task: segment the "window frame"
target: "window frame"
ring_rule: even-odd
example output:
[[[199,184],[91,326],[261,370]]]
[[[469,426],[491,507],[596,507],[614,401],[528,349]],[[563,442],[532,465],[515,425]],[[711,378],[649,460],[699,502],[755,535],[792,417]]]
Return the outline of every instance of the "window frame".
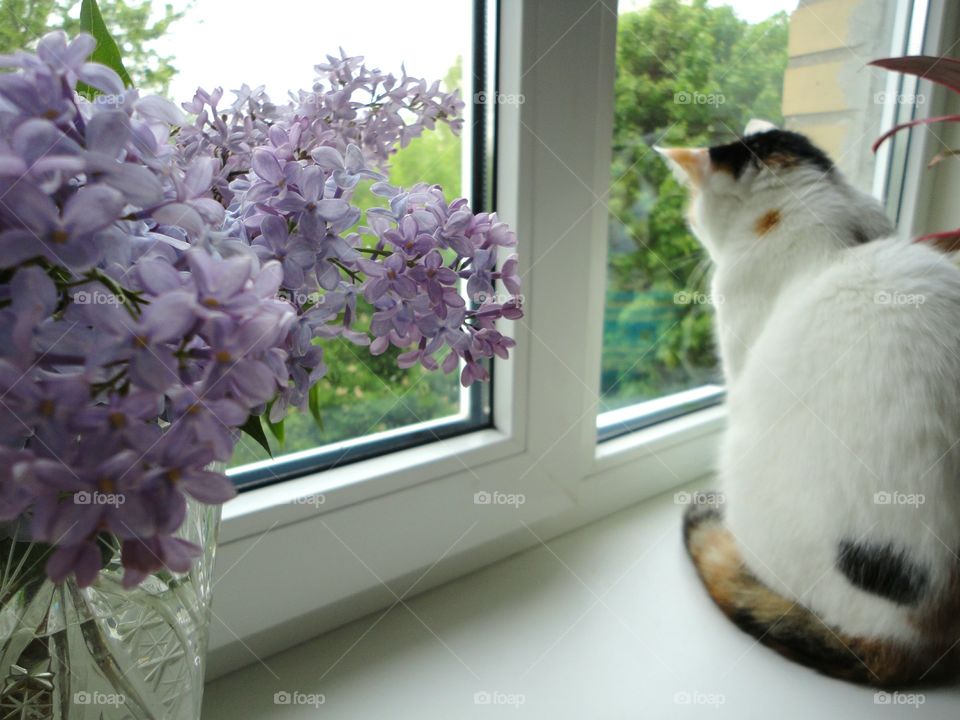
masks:
[[[398,603],[407,597],[711,472],[726,419],[723,405],[708,407],[597,444],[600,362],[606,272],[607,212],[602,200],[609,184],[617,10],[614,0],[510,0],[498,6],[498,92],[524,98],[521,104],[497,104],[495,185],[498,213],[517,230],[527,316],[504,327],[518,342],[510,361],[495,360],[491,427],[244,492],[225,505],[214,582],[208,680],[250,663],[268,663],[270,655],[361,616]],[[525,502],[515,506],[477,505],[473,495],[483,490],[523,495]],[[909,184],[927,182],[921,161],[908,166]],[[941,0],[931,0],[931,27],[947,13]],[[946,46],[941,35],[929,53]]]

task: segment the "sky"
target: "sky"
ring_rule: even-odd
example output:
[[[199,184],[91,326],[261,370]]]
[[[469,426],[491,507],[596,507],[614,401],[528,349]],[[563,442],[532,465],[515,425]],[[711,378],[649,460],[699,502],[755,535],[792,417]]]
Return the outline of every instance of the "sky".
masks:
[[[273,99],[281,99],[289,89],[308,88],[314,77],[313,66],[341,46],[350,54],[364,54],[369,64],[397,74],[403,62],[411,75],[442,80],[458,55],[464,55],[469,47],[472,0],[256,0],[193,0],[184,18],[174,24],[155,46],[162,54],[173,55],[178,72],[171,85],[171,96],[180,102],[189,99],[198,85],[210,89],[218,85],[229,91],[245,82],[252,86],[264,83]],[[799,0],[711,0],[711,5],[730,4],[738,15],[754,23],[780,10],[793,11]],[[644,7],[651,0],[620,0],[620,12]],[[175,8],[184,7],[184,0],[172,0]]]
[[[174,56],[178,74],[171,86],[171,98],[187,100],[198,85],[209,89],[218,85],[229,91],[244,82],[252,86],[264,83],[272,98],[281,99],[289,89],[309,88],[314,76],[313,66],[342,47],[351,55],[365,55],[368,65],[399,74],[403,62],[409,74],[430,79],[443,79],[458,56],[464,54],[470,43],[471,0],[225,0],[195,0],[184,18],[172,25],[167,35],[156,42],[157,51]],[[182,7],[183,3],[174,2],[174,7]]]

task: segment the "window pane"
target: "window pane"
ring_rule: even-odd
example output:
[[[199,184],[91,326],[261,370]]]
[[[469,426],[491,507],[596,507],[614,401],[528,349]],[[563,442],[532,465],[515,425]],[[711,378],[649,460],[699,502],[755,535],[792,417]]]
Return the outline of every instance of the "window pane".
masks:
[[[459,414],[461,410],[461,387],[458,374],[430,373],[418,366],[404,370],[398,368],[396,358],[400,351],[393,347],[381,356],[372,356],[367,349],[341,339],[322,342],[329,373],[320,381],[320,410],[323,426],[319,427],[309,414],[291,412],[285,423],[285,440],[282,447],[271,437],[275,455],[297,452]],[[450,198],[462,195],[460,178],[462,138],[452,134],[446,126],[438,125],[435,131],[423,134],[397,153],[389,174],[390,183],[406,188],[424,180],[441,184]],[[236,467],[269,459],[264,450],[245,436],[235,451],[231,466]],[[383,205],[383,200],[369,192],[369,183],[364,183],[355,196],[356,204],[364,211],[371,207]],[[445,74],[452,87],[458,86],[460,79],[460,61],[456,58]],[[371,311],[360,299],[358,306],[360,313],[356,329],[367,329]]]
[[[343,48],[350,55],[364,55],[366,64],[400,76],[402,65],[410,75],[439,81],[449,89],[461,87],[463,58],[470,58],[473,1],[453,0],[449,2],[369,0],[356,4],[304,3],[299,0],[272,0],[269,11],[253,15],[237,11],[236,3],[225,0],[194,0],[154,46],[161,59],[168,55],[176,71],[169,80],[168,95],[178,101],[189,99],[197,87],[232,89],[263,84],[273,101],[286,101],[289,90],[310,89],[314,78],[313,66]],[[420,368],[398,370],[394,349],[376,358],[366,349],[340,339],[322,342],[329,371],[319,387],[321,428],[309,414],[291,414],[285,424],[285,441],[282,446],[270,437],[276,457],[442,418],[471,416],[470,398],[463,397],[457,374],[427,373]],[[389,182],[406,188],[419,182],[440,183],[449,199],[470,191],[461,183],[463,151],[469,134],[457,137],[442,123],[397,152],[389,173]],[[231,462],[232,468],[269,459],[264,450],[244,435]],[[432,24],[449,30],[434,34],[429,43],[409,41],[428,15]],[[386,202],[370,193],[369,181],[362,183],[353,198],[363,210]],[[157,63],[156,83],[162,89],[165,65]],[[370,316],[369,306],[361,309],[359,330]],[[291,38],[291,22],[303,31]],[[244,52],[226,52],[230,45],[244,48]],[[488,392],[478,387],[473,393]]]
[[[612,425],[636,427],[647,413],[652,420],[678,413],[679,405],[662,400],[674,393],[687,410],[718,400],[721,380],[712,334],[713,300],[710,295],[708,258],[685,225],[686,194],[651,146],[702,146],[731,141],[755,116],[804,133],[825,150],[852,181],[866,191],[875,191],[876,158],[869,143],[879,134],[884,108],[903,99],[886,97],[888,73],[864,66],[872,58],[889,56],[894,29],[903,33],[906,3],[890,0],[822,0],[800,3],[796,0],[729,0],[725,2],[621,1],[618,22],[615,109],[609,227],[609,251],[601,383],[603,400],[599,422],[602,438],[616,433]],[[626,411],[627,406],[658,400]]]

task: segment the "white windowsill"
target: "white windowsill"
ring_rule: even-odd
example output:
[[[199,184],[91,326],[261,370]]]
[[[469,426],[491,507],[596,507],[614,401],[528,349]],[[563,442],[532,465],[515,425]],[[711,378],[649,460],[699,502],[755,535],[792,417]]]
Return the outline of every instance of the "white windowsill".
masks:
[[[523,524],[541,528],[541,537],[552,537],[701,476],[710,468],[725,414],[722,407],[713,407],[649,427],[603,444],[603,457],[593,457],[580,474],[568,465],[553,473],[544,453],[531,451],[520,439],[496,430],[482,430],[243,493],[225,506],[217,561],[208,678],[219,677],[391,604],[395,598],[380,582],[405,587],[419,577],[416,589],[423,591],[536,544]],[[526,501],[517,508],[477,505],[476,492],[522,493]],[[356,563],[354,552],[372,565],[375,575]],[[323,503],[311,501],[322,494]]]
[[[536,719],[678,717],[805,719],[811,717],[918,717],[913,705],[877,706],[873,691],[825,678],[779,657],[733,627],[709,601],[684,554],[680,534],[681,511],[669,492],[414,598],[357,621],[208,684],[203,711],[204,720],[235,718],[294,720],[300,718],[438,718],[499,717]],[[920,711],[924,717],[955,717],[960,688],[925,690]],[[275,692],[323,694],[324,705],[276,705]],[[478,691],[523,697],[523,705],[475,705],[474,696]],[[685,698],[722,704],[677,704]]]

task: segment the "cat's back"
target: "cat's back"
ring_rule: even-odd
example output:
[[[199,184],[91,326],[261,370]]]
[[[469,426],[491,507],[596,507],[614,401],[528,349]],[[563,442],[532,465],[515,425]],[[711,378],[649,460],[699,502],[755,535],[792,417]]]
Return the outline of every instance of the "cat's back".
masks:
[[[930,312],[953,310],[960,301],[960,255],[944,253],[932,245],[894,238],[886,238],[847,249],[842,261],[832,270],[825,273],[814,289],[828,294],[843,289],[848,283],[854,288],[860,287],[863,300],[870,300],[877,311],[877,316],[894,317],[890,310],[908,306],[915,309],[930,302]],[[915,296],[909,299],[893,295],[897,291]]]
[[[762,333],[751,350],[743,372],[731,394],[732,410],[753,433],[777,421],[779,430],[794,435],[791,445],[800,453],[819,447],[819,456],[855,472],[885,476],[888,483],[899,473],[915,473],[917,465],[936,466],[931,473],[960,471],[960,353],[960,271],[954,258],[930,247],[890,238],[851,248],[825,270],[799,281],[781,294]]]
[[[960,365],[960,256],[951,256],[925,245],[891,238],[878,240],[845,250],[838,260],[819,272],[799,278],[780,294],[755,347],[756,361],[751,364],[778,363],[780,358],[797,358],[799,364],[792,370],[816,369],[822,372],[835,365],[860,374],[872,368],[884,373],[908,370],[897,363],[908,362],[914,372],[927,373],[947,369],[936,362]],[[848,360],[856,357],[864,364],[854,369]]]
[[[841,362],[841,353],[847,352],[864,363],[859,371],[874,368],[881,373],[911,370],[921,374],[944,372],[950,364],[960,372],[960,256],[947,255],[931,246],[889,237],[844,250],[839,261],[814,277],[800,283],[794,298],[786,297],[780,312],[781,317],[772,323],[787,321],[787,327],[803,328],[812,344],[811,350]]]

